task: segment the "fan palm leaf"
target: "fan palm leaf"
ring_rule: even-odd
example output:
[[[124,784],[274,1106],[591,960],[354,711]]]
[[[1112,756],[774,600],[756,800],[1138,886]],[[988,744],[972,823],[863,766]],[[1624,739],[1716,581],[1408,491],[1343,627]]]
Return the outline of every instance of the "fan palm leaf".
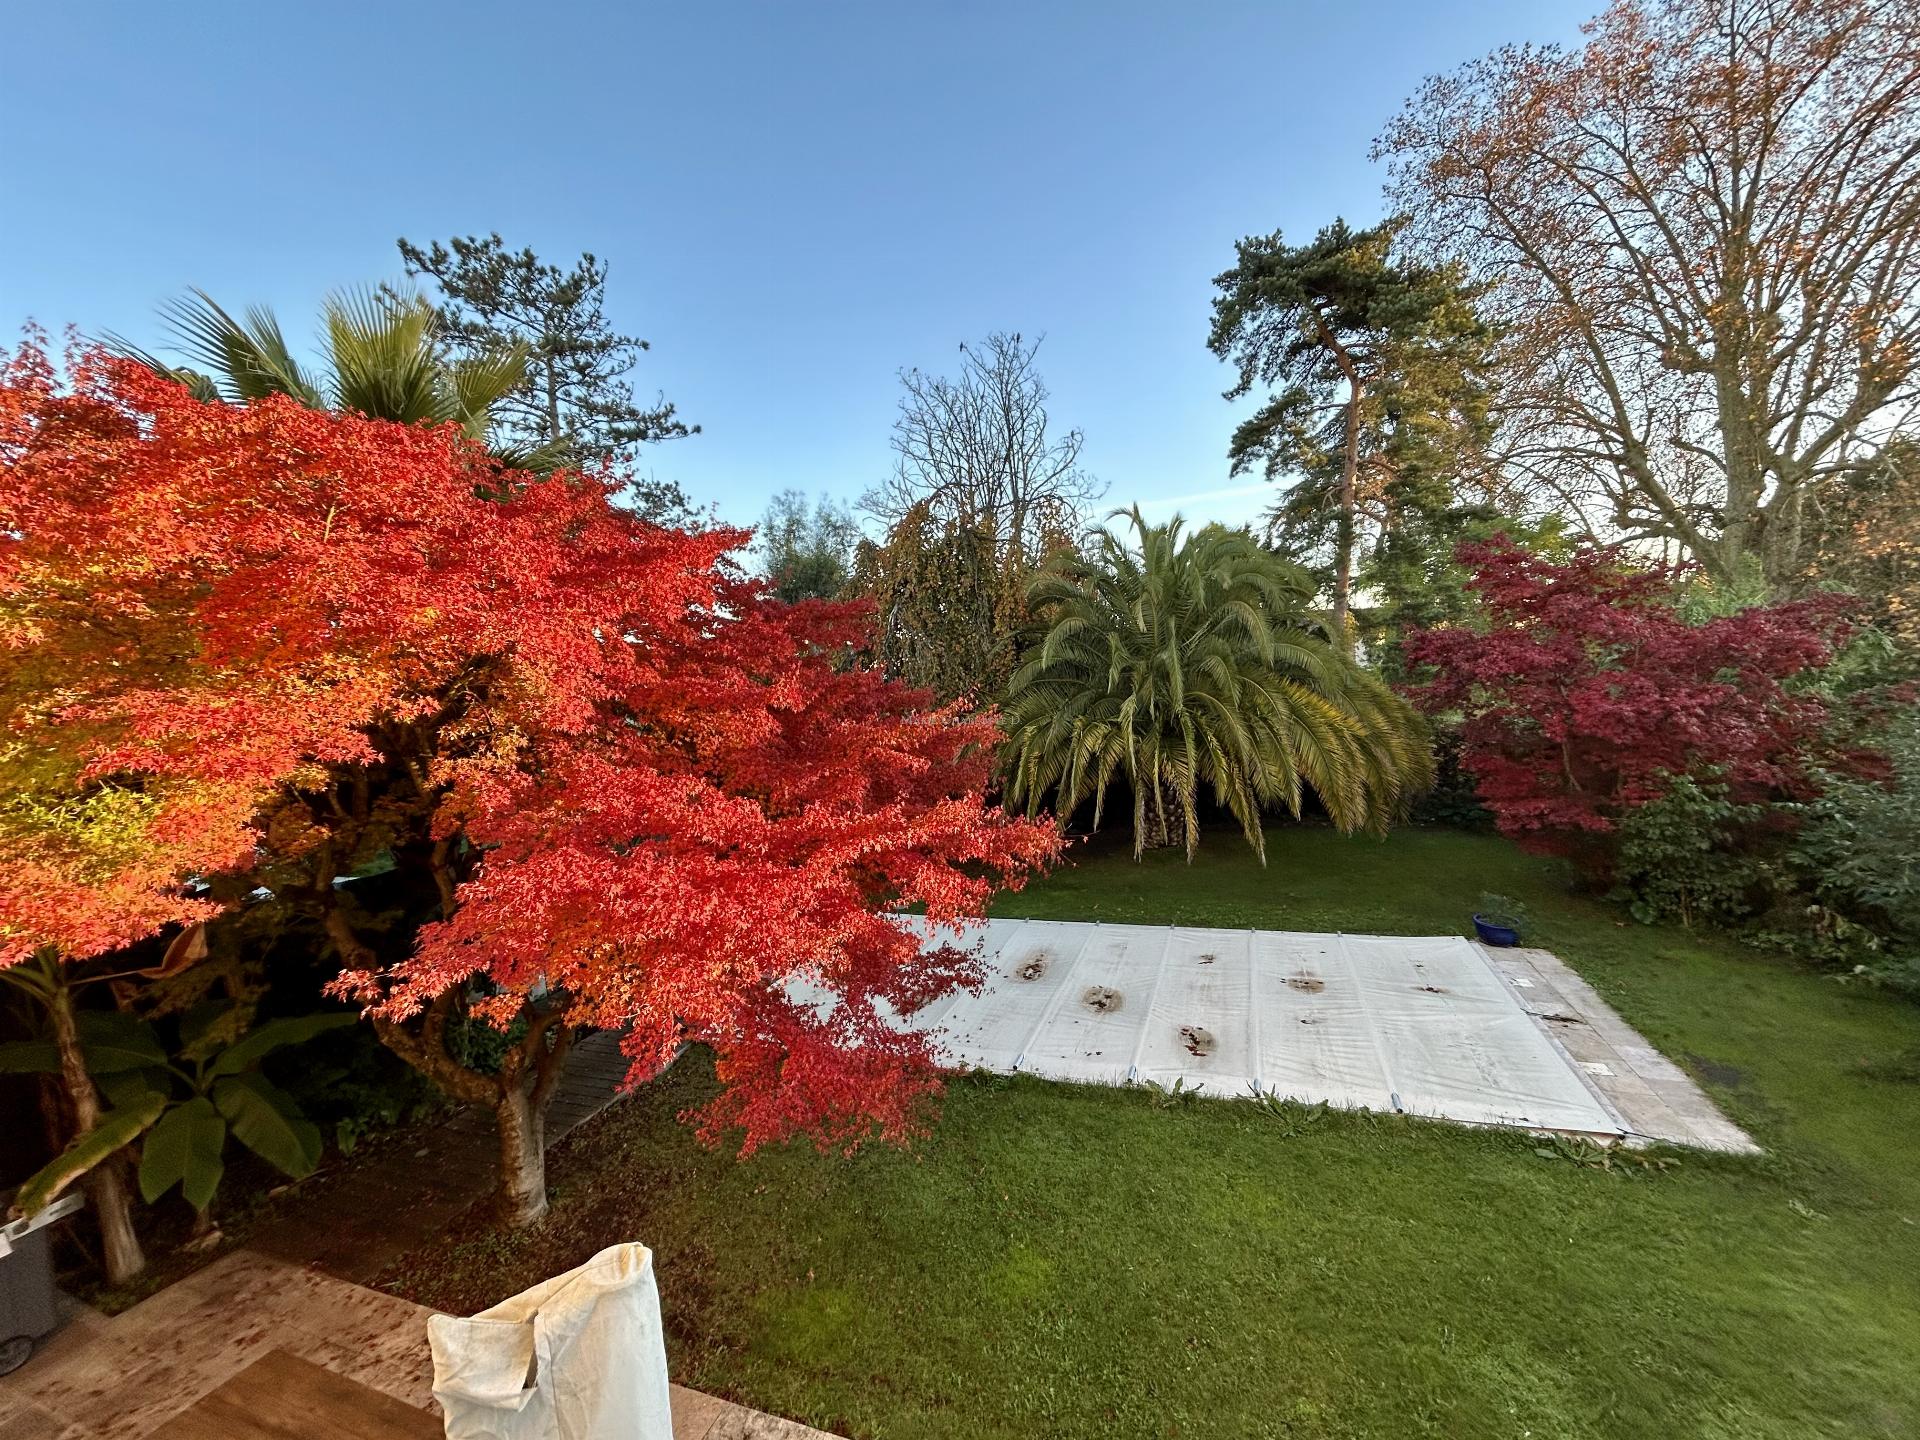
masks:
[[[446,382],[445,367],[434,349],[435,313],[425,299],[394,297],[363,289],[340,292],[328,298],[323,310],[323,347],[332,372],[330,388],[333,407],[404,424],[439,424],[454,419],[450,387]]]
[[[190,367],[173,366],[115,336],[108,339],[122,353],[190,387],[198,398],[243,405],[282,394],[314,409],[336,409],[403,424],[459,424],[470,438],[485,443],[495,407],[524,384],[530,352],[523,343],[484,355],[449,361],[439,343],[439,314],[427,299],[382,288],[344,290],[329,297],[322,310],[321,347],[327,373],[310,374],[294,357],[275,316],[263,307],[252,307],[238,320],[201,290],[163,307],[162,314],[178,350],[190,360]],[[555,459],[539,450],[496,451],[496,458],[513,468],[550,469]]]
[[[162,307],[162,316],[179,349],[202,369],[183,372],[210,384],[215,392],[228,403],[244,404],[276,394],[287,394],[305,404],[317,407],[325,404],[320,386],[294,358],[274,315],[262,307],[250,307],[244,320],[236,319],[204,292],[194,288],[187,297]],[[130,348],[127,352],[163,373],[180,377],[182,373]]]

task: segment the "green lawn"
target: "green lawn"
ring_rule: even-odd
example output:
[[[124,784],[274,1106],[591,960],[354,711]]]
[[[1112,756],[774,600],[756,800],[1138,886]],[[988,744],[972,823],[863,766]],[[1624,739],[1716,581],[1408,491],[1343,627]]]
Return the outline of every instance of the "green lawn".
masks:
[[[554,1215],[528,1236],[474,1233],[408,1259],[392,1287],[447,1309],[485,1304],[622,1238],[656,1247],[676,1379],[858,1437],[1720,1437],[1920,1435],[1920,1084],[1877,1078],[1873,1068],[1920,1046],[1920,1010],[1676,931],[1622,925],[1611,908],[1564,897],[1555,871],[1492,838],[1407,830],[1383,842],[1294,827],[1271,832],[1265,871],[1226,835],[1211,835],[1198,863],[1081,850],[1077,866],[999,906],[1009,915],[1408,933],[1454,933],[1482,889],[1525,899],[1541,941],[1576,966],[1653,1042],[1691,1067],[1772,1153],[1757,1161],[1691,1155],[1657,1178],[1626,1178],[1540,1157],[1524,1137],[1387,1118],[1277,1119],[1230,1100],[1158,1109],[1147,1094],[980,1078],[953,1086],[938,1133],[912,1152],[873,1151],[845,1161],[790,1148],[743,1164],[699,1149],[673,1117],[711,1088],[699,1056],[576,1134],[554,1155]]]

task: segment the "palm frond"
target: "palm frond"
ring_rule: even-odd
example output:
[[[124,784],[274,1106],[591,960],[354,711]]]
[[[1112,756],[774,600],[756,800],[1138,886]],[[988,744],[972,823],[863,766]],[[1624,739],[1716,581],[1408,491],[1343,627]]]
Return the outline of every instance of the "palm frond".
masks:
[[[362,287],[334,293],[323,308],[324,345],[332,372],[332,404],[374,418],[409,424],[436,424],[457,418],[444,377],[444,368],[435,346],[436,312],[426,300]]]
[[[246,403],[277,394],[288,395],[306,405],[318,407],[324,403],[320,388],[293,357],[276,318],[264,307],[249,307],[244,322],[235,319],[203,291],[196,289],[188,297],[164,305],[161,315],[181,349],[209,371],[222,397],[233,403]]]
[[[1423,725],[1408,704],[1328,643],[1305,573],[1237,532],[1213,525],[1185,534],[1179,520],[1153,527],[1135,510],[1113,512],[1130,522],[1131,543],[1109,528],[1094,535],[1087,555],[1057,557],[1032,581],[1027,594],[1039,626],[1012,679],[1003,713],[1008,800],[1034,811],[1049,797],[1065,812],[1092,798],[1097,828],[1112,781],[1123,772],[1132,788],[1136,855],[1152,839],[1196,849],[1202,786],[1233,815],[1264,864],[1263,810],[1280,804],[1297,813],[1310,786],[1342,829],[1383,828],[1430,779],[1432,763]]]

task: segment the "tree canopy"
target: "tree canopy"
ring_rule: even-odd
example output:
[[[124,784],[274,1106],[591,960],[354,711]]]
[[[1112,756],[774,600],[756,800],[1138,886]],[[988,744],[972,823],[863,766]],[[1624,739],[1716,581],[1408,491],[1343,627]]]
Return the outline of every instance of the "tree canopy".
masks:
[[[1274,531],[1296,553],[1331,543],[1333,633],[1347,645],[1359,529],[1390,530],[1397,511],[1412,503],[1445,504],[1461,471],[1475,464],[1486,417],[1488,334],[1453,268],[1418,264],[1391,253],[1404,223],[1397,219],[1357,232],[1338,219],[1304,246],[1288,246],[1279,232],[1240,240],[1235,267],[1217,276],[1210,349],[1237,367],[1238,378],[1226,398],[1241,399],[1258,384],[1279,386],[1234,433],[1229,449],[1234,474],[1260,464],[1269,478],[1292,477],[1289,492],[1273,510]]]
[[[1424,85],[1375,146],[1391,167],[1390,193],[1428,254],[1458,263],[1486,292],[1487,314],[1503,330],[1498,449],[1507,478],[1581,517],[1584,530],[1670,544],[1725,581],[1751,567],[1778,593],[1801,571],[1821,497],[1874,463],[1920,393],[1920,7],[1883,0],[1617,0],[1589,28],[1584,46],[1510,46]]]
[[[496,233],[419,246],[403,238],[396,243],[409,276],[429,276],[440,290],[439,311],[445,345],[463,358],[515,349],[526,356],[523,379],[502,399],[498,414],[506,435],[526,453],[572,469],[631,462],[639,446],[699,433],[677,417],[675,406],[660,396],[650,408],[636,402],[629,376],[649,342],[614,331],[605,314],[607,264],[592,254],[583,254],[570,270],[541,260],[529,247],[513,252]],[[628,498],[641,513],[662,522],[685,518],[690,509],[686,495],[671,481],[630,476]]]
[[[894,474],[867,494],[862,504],[892,529],[917,512],[934,525],[992,539],[996,549],[1009,554],[1016,569],[1037,565],[1059,533],[1077,530],[1083,508],[1105,488],[1079,464],[1084,437],[1079,430],[1054,428],[1047,406],[1049,391],[1036,365],[1041,339],[1026,340],[1020,333],[995,332],[980,343],[962,343],[959,375],[950,378],[911,368],[900,373],[902,391],[892,436]]]
[[[1533,554],[1503,536],[1460,547],[1481,610],[1474,623],[1430,629],[1406,639],[1407,660],[1427,677],[1412,693],[1427,712],[1462,716],[1463,763],[1504,834],[1536,850],[1574,856],[1604,870],[1608,835],[1623,815],[1666,794],[1676,781],[1692,779],[1727,785],[1736,799],[1811,795],[1816,742],[1828,717],[1828,705],[1796,682],[1828,663],[1843,629],[1835,597],[1753,606],[1694,625],[1677,609],[1673,574],[1641,566],[1621,550],[1585,548],[1562,560]]]
[[[338,988],[366,1006],[390,1046],[459,1096],[496,1107],[505,1155],[522,1154],[515,1218],[539,1214],[538,1110],[572,1027],[620,1027],[637,1077],[693,1039],[716,1049],[725,1087],[703,1124],[751,1147],[802,1132],[834,1146],[912,1133],[939,1081],[926,1044],[882,1023],[883,1001],[908,1009],[969,973],[958,951],[930,959],[880,912],[907,903],[952,919],[1055,853],[1055,831],[982,806],[995,732],[845,659],[865,637],[861,605],[772,606],[727,557],[744,533],[662,530],[615,504],[611,481],[588,474],[507,477],[454,427],[401,426],[315,410],[277,394],[243,407],[205,402],[141,365],[94,352],[77,358],[70,389],[31,345],[8,364],[0,399],[0,686],[15,720],[5,764],[34,783],[15,788],[0,837],[0,964],[52,949],[76,958],[218,912],[222,897],[263,883],[323,921],[345,967]],[[428,878],[441,896],[440,918],[398,955],[359,930],[347,880],[383,856]],[[456,1003],[497,1024],[527,1022],[502,1071],[482,1084],[444,1052],[445,1025]],[[798,974],[825,985],[841,1002],[829,1016],[790,1001],[782,982]]]
[[[174,366],[123,343],[120,348],[162,374],[186,384],[199,398],[245,404],[273,395],[287,396],[313,408],[331,408],[404,424],[458,424],[471,439],[495,443],[504,458],[525,458],[511,439],[496,432],[499,407],[525,379],[528,354],[524,346],[510,342],[450,359],[440,352],[439,316],[424,299],[387,290],[342,292],[329,297],[323,306],[321,333],[325,372],[313,374],[296,359],[273,312],[257,305],[238,320],[203,291],[195,290],[162,310],[177,343],[197,368]]]
[[[804,493],[790,489],[778,492],[770,502],[756,531],[755,542],[775,597],[789,603],[806,599],[842,599],[853,578],[854,553],[861,539],[859,527],[846,507],[821,496],[810,509]]]

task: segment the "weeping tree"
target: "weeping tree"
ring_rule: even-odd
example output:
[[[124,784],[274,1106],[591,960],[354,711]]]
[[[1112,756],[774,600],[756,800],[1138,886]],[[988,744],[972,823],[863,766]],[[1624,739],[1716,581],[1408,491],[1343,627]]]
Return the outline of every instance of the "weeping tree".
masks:
[[[1302,568],[1263,549],[1247,533],[1213,525],[1185,535],[1181,520],[1150,526],[1136,508],[1128,513],[1133,541],[1102,529],[1085,555],[1062,554],[1047,563],[1028,589],[1037,633],[1010,685],[1004,716],[1006,796],[1035,813],[1048,798],[1063,816],[1092,798],[1099,827],[1109,786],[1122,775],[1133,791],[1134,852],[1182,843],[1190,859],[1198,844],[1199,798],[1204,786],[1239,820],[1248,842],[1265,863],[1262,812],[1283,805],[1297,816],[1310,787],[1342,830],[1382,829],[1431,778],[1432,760],[1423,725],[1408,704],[1332,644],[1312,609],[1312,585]]]
[[[1033,572],[990,520],[976,524],[937,516],[930,504],[910,508],[881,542],[863,541],[856,547],[852,579],[855,592],[874,601],[877,613],[873,645],[876,660],[889,675],[931,692],[942,702],[957,700],[980,706],[1003,694],[1017,659],[1019,633],[1027,618],[1025,591]],[[1060,550],[1070,544],[1064,531],[1040,532],[1038,543]]]

